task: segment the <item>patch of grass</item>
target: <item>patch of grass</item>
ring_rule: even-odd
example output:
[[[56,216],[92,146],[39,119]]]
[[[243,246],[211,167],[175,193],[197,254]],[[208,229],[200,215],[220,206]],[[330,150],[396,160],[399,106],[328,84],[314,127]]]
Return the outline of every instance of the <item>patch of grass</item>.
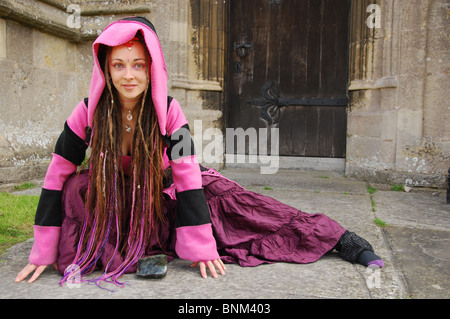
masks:
[[[372,212],[376,212],[376,208],[375,207],[376,205],[374,200],[371,195],[370,201],[371,199]]]
[[[20,185],[15,185],[14,188],[16,191],[20,191],[28,189],[35,188],[37,185],[33,183],[29,182],[26,182]]]
[[[331,179],[331,177],[329,176],[324,175],[320,175],[318,176],[314,176],[314,178],[327,179]]]
[[[264,186],[264,190],[273,190],[273,188],[268,186]]]
[[[384,227],[388,225],[386,222],[379,218],[375,218],[374,221],[375,224],[379,227]]]
[[[370,195],[373,195],[376,191],[377,189],[376,188],[369,185],[367,185],[367,190]]]
[[[403,191],[405,190],[404,185],[395,184],[391,186],[390,190],[393,191]]]
[[[376,189],[376,188],[369,185],[367,185],[367,190],[370,195],[370,199],[373,213],[374,212],[376,212],[375,203],[374,199],[373,198],[374,193],[375,195]]]
[[[2,192],[0,192],[0,255],[4,253],[6,249],[17,243],[27,240],[33,236],[33,230],[34,218],[39,199],[39,196],[34,196],[24,195],[20,196]]]
[[[375,202],[374,197],[373,197],[377,190],[376,188],[368,184],[367,186],[367,190],[370,196],[370,199],[372,208],[372,212],[376,212],[376,206]],[[388,225],[388,224],[381,219],[377,217],[372,221],[379,227],[384,227]]]

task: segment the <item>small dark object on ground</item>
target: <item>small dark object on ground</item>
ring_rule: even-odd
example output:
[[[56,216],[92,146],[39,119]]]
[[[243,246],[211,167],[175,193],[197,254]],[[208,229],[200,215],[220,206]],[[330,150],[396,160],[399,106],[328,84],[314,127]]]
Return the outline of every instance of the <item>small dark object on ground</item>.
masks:
[[[142,258],[138,261],[136,275],[143,278],[160,279],[166,276],[168,263],[167,260],[167,256],[163,254],[159,254],[161,255],[156,255]]]

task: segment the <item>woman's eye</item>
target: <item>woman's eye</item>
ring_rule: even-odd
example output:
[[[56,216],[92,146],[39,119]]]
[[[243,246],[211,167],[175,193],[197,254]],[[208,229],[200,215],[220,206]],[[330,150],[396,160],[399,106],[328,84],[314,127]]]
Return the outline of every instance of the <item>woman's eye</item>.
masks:
[[[138,64],[135,64],[133,68],[139,70],[143,69],[145,68],[145,64],[141,63],[136,63]]]
[[[119,69],[124,69],[124,67],[122,63],[115,63],[113,66],[114,68]]]

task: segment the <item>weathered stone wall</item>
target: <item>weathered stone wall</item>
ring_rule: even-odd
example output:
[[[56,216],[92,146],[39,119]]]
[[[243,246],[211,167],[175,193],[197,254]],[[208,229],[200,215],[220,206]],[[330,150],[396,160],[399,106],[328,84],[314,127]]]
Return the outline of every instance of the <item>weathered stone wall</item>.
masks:
[[[62,130],[64,122],[70,113],[83,96],[87,95],[89,87],[89,70],[92,64],[92,59],[89,43],[74,43],[22,25],[14,21],[0,19],[0,27],[5,39],[2,43],[4,54],[0,59],[1,78],[0,84],[0,182],[7,182],[38,177],[44,173],[57,138]]]
[[[155,25],[165,54],[169,76],[169,94],[180,100],[190,124],[199,119],[203,121],[201,130],[210,127],[221,127],[221,116],[222,112],[205,104],[206,99],[202,98],[203,92],[222,92],[222,86],[217,77],[212,81],[202,78],[198,71],[201,66],[196,63],[199,57],[194,48],[196,41],[191,41],[193,37],[199,37],[197,30],[191,28],[192,20],[189,0],[163,1],[126,1],[80,0],[76,1],[60,0],[0,0],[0,166],[0,183],[7,183],[41,177],[45,174],[56,141],[63,128],[64,122],[80,100],[88,95],[92,67],[92,57],[91,46],[92,42],[108,23],[129,15],[139,15],[148,17]],[[202,132],[197,132],[197,136],[202,136]],[[196,143],[203,142],[201,137]]]
[[[379,1],[365,1],[353,2],[350,56],[350,95],[351,103],[348,116],[348,144],[346,168],[346,174],[374,181],[393,183],[407,183],[420,186],[443,185],[450,164],[450,119],[449,98],[450,84],[448,80],[449,68],[449,28],[448,1],[443,0],[429,1],[422,0],[404,1],[385,0]],[[376,3],[379,7],[380,27],[368,27],[366,18],[370,16],[366,11],[369,5]]]
[[[169,94],[179,100],[191,125],[197,150],[201,152],[204,145],[210,142],[202,132],[209,128],[224,130],[223,111],[226,106],[226,91],[227,1],[191,0],[104,1],[100,0],[0,0],[0,183],[10,182],[43,176],[50,159],[54,144],[62,129],[65,120],[75,106],[88,92],[92,66],[91,43],[103,28],[110,22],[132,14],[145,15],[155,24],[165,54],[169,76]],[[411,183],[417,185],[443,185],[450,162],[450,112],[448,100],[449,84],[449,27],[448,0],[353,0],[351,8],[349,62],[349,98],[346,174],[376,182],[395,183]],[[373,12],[378,19],[369,26],[366,20]],[[222,166],[223,158],[217,158],[217,163],[207,163],[217,168]],[[378,5],[378,11],[367,12],[369,5]]]

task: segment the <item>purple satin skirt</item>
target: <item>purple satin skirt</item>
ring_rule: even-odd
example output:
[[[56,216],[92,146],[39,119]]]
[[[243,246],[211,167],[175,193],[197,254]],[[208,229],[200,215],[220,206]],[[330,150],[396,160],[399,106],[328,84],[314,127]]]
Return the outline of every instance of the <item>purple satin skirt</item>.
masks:
[[[263,263],[283,262],[302,263],[313,263],[332,249],[346,230],[336,222],[323,214],[308,214],[271,198],[245,189],[236,183],[225,178],[213,170],[202,173],[203,186],[210,211],[213,230],[220,256],[225,263],[237,263],[242,266],[256,266]],[[66,182],[63,190],[62,203],[63,210],[58,262],[58,267],[62,273],[74,260],[84,219],[84,196],[87,190],[88,178],[87,172],[82,172],[78,175],[72,175]],[[176,258],[175,247],[176,236],[175,221],[177,202],[167,196],[163,202],[163,209],[166,216],[166,222],[160,226],[158,234],[153,234],[150,247],[146,251],[146,256],[164,253],[170,261]],[[115,226],[112,225],[109,241],[105,247],[97,265],[101,267],[108,263],[114,251],[116,239]],[[122,257],[117,254],[110,267],[111,271],[122,263]],[[134,272],[136,268],[135,264],[126,272]]]

